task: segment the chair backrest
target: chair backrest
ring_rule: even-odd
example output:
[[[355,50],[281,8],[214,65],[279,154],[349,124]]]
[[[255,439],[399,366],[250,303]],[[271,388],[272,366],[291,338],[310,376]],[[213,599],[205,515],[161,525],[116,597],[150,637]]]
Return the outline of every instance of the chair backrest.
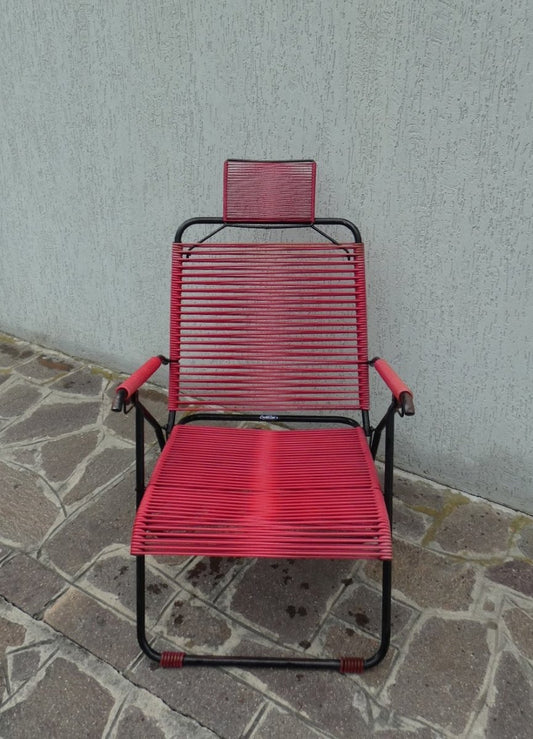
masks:
[[[228,410],[263,413],[368,410],[369,398],[364,249],[361,243],[175,243],[173,245],[171,300],[169,410],[180,410],[190,406],[217,406]],[[237,162],[231,160],[225,164],[225,223],[310,222],[314,219],[315,162]],[[282,167],[286,170],[289,184],[281,187]],[[295,211],[288,212],[290,193],[294,194]],[[241,202],[237,194],[239,187],[243,194]],[[263,204],[261,192],[267,193]]]
[[[310,223],[314,221],[315,211],[316,164],[313,160],[290,161],[265,161],[227,160],[224,166],[223,221],[230,223],[240,222],[253,223],[293,222]]]

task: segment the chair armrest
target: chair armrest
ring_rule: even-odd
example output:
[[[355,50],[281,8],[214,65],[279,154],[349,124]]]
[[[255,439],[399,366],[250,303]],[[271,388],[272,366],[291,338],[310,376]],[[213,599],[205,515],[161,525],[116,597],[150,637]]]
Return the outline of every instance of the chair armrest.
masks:
[[[389,388],[404,414],[409,416],[414,415],[415,411],[412,391],[401,379],[388,363],[384,360],[379,358],[374,358],[370,363],[377,371]]]
[[[160,355],[151,358],[147,361],[129,377],[120,384],[116,389],[116,394],[112,406],[112,410],[118,412],[122,410],[124,404],[157,370],[164,363],[169,363],[164,356]]]

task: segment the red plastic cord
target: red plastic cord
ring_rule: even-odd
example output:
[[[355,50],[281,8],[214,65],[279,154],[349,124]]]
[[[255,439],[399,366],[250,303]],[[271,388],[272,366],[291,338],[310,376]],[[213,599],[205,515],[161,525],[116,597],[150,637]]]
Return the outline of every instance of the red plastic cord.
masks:
[[[361,428],[296,431],[178,426],[174,429],[159,459],[136,516],[131,549],[133,554],[265,557],[390,559],[392,555],[390,525],[381,490],[365,436]]]
[[[127,399],[131,397],[140,387],[145,382],[152,376],[161,365],[163,360],[158,356],[154,356],[147,361],[128,378],[124,381],[116,388],[116,393],[120,390],[126,390],[127,394]]]
[[[315,201],[316,165],[315,161],[265,162],[234,160],[227,160],[224,167],[223,219],[228,222],[268,223],[283,222],[294,222],[311,223],[314,219]]]
[[[171,307],[171,364],[168,407],[172,410],[184,409],[193,398],[195,405],[214,405],[236,410],[265,412],[369,409],[369,397],[364,260],[363,246],[359,244],[200,244],[190,251],[190,245],[174,244]]]
[[[183,665],[183,660],[186,654],[182,652],[172,652],[166,651],[161,653],[160,662],[160,666],[164,668],[181,668]]]
[[[396,400],[400,401],[400,395],[405,392],[412,396],[413,394],[411,390],[401,379],[398,375],[386,361],[382,359],[376,359],[374,363],[374,367],[392,392]]]
[[[357,657],[346,657],[340,659],[340,672],[343,674],[350,674],[354,673],[361,674],[364,670],[364,659]]]

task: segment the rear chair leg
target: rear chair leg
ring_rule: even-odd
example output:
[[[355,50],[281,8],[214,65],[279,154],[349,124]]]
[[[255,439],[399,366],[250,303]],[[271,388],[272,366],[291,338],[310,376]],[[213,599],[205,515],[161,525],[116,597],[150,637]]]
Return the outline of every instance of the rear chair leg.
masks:
[[[379,648],[373,656],[364,660],[364,670],[376,666],[385,657],[389,647],[391,630],[391,590],[392,568],[392,562],[389,560],[382,562],[382,599],[381,632],[381,640]]]
[[[136,557],[136,594],[137,628],[137,636],[139,645],[144,653],[153,660],[159,662],[161,658],[161,654],[153,649],[149,644],[146,637],[145,624],[145,558],[143,554]]]

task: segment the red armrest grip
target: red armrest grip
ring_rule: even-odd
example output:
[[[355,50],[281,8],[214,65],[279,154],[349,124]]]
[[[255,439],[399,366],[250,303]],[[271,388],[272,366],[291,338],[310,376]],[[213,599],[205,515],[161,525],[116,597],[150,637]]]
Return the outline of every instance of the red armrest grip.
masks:
[[[400,402],[402,393],[408,393],[412,398],[413,394],[411,390],[401,379],[385,360],[381,359],[376,359],[373,364],[375,368],[389,388],[397,401]]]
[[[158,356],[154,356],[148,360],[129,377],[125,380],[116,388],[116,393],[121,390],[125,390],[127,394],[125,400],[129,399],[140,387],[145,382],[149,379],[162,364],[162,359]]]

